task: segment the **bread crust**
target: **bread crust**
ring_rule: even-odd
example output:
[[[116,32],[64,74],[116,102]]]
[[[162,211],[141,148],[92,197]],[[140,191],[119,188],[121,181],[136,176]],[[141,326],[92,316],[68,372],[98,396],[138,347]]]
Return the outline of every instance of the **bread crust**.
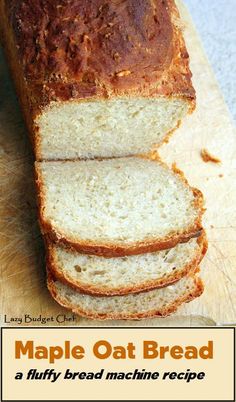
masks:
[[[58,267],[56,257],[52,243],[46,241],[46,262],[47,268],[52,274],[54,278],[76,290],[82,293],[95,296],[119,296],[138,293],[161,288],[171,285],[177,282],[198,266],[205,255],[207,251],[208,245],[207,238],[204,230],[198,239],[199,249],[194,255],[191,261],[176,272],[173,272],[163,278],[155,280],[147,281],[130,286],[128,284],[125,286],[117,288],[109,288],[101,285],[85,284],[79,281],[75,281],[70,275],[66,275]]]
[[[45,223],[41,224],[41,231],[48,241],[55,242],[73,250],[77,251],[82,254],[90,254],[109,258],[114,257],[121,257],[149,253],[163,250],[173,248],[179,243],[183,243],[188,242],[191,238],[200,236],[202,232],[202,225],[200,222],[196,222],[196,224],[185,231],[181,233],[177,233],[170,237],[169,235],[162,239],[148,240],[144,242],[137,242],[132,245],[127,243],[123,246],[121,245],[105,244],[101,245],[90,242],[79,242],[67,237],[61,233],[56,232],[50,223]],[[42,216],[39,221],[42,222]]]
[[[49,221],[48,222],[44,216],[45,202],[45,193],[42,178],[40,172],[39,164],[36,161],[35,166],[35,179],[38,199],[39,223],[43,234],[47,242],[54,242],[63,245],[68,248],[77,251],[82,254],[88,254],[107,257],[120,257],[147,253],[159,251],[175,247],[179,243],[183,243],[188,242],[191,238],[200,236],[203,230],[202,223],[202,216],[205,211],[204,206],[204,200],[202,192],[199,190],[190,186],[182,171],[173,166],[172,167],[173,172],[178,175],[181,181],[192,190],[194,197],[194,206],[199,212],[199,213],[194,223],[185,230],[177,232],[174,232],[162,238],[151,239],[147,239],[141,242],[120,244],[105,243],[101,244],[89,241],[85,241],[67,236],[63,231],[58,232]],[[156,160],[168,169],[166,164],[156,157],[151,159],[154,164]]]
[[[163,318],[172,314],[176,312],[176,311],[183,303],[187,303],[198,297],[202,294],[204,290],[204,286],[202,280],[198,277],[194,277],[195,286],[194,290],[180,297],[167,307],[159,310],[152,310],[148,312],[142,313],[133,314],[125,313],[117,313],[99,314],[94,312],[90,312],[83,310],[79,308],[74,308],[74,306],[66,301],[61,297],[58,294],[54,285],[54,281],[52,276],[48,271],[47,285],[48,289],[55,301],[65,308],[72,311],[74,313],[86,318],[97,320],[138,320],[150,318],[161,317]]]
[[[34,8],[29,0],[20,1],[14,0],[0,0],[0,10],[3,42],[27,124],[32,138],[37,160],[42,159],[40,140],[38,133],[37,117],[53,105],[69,102],[75,102],[112,99],[121,97],[152,98],[163,96],[171,98],[184,98],[189,106],[189,113],[195,109],[195,93],[191,80],[191,72],[189,68],[189,56],[184,42],[179,14],[174,0],[127,0],[124,5],[112,1],[106,4],[101,0],[92,0],[88,3],[84,0],[63,1],[62,3],[45,1],[43,9],[39,0],[34,0]],[[79,14],[80,19],[74,17]],[[87,18],[89,12],[91,17]]]

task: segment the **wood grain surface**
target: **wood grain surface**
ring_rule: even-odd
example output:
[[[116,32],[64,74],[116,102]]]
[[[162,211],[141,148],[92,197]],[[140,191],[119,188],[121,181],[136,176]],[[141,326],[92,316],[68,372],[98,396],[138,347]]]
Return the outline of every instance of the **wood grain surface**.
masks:
[[[232,324],[236,322],[236,130],[231,121],[229,114],[190,17],[183,4],[178,2],[183,19],[186,42],[190,54],[194,85],[197,92],[197,110],[185,120],[182,126],[174,135],[168,144],[162,147],[160,154],[169,164],[176,162],[178,167],[182,169],[192,185],[201,189],[205,196],[207,209],[204,219],[204,223],[209,239],[209,250],[203,263],[201,275],[205,283],[205,292],[200,298],[179,309],[175,316],[163,319],[146,320],[139,322],[96,322],[76,317],[74,322],[64,321],[68,325],[115,325],[164,326]],[[5,326],[4,317],[21,317],[27,314],[36,318],[40,315],[54,318],[59,314],[65,314],[68,319],[73,316],[54,302],[47,291],[45,282],[44,250],[37,222],[37,212],[33,176],[33,158],[26,131],[3,56],[1,52],[0,69],[0,244],[0,257],[1,279],[0,285],[1,305],[1,323]],[[201,159],[200,152],[204,148],[221,160],[221,164],[206,163]],[[29,325],[39,325],[40,321],[34,321]],[[55,320],[47,323],[47,325],[56,325]],[[10,325],[19,325],[12,321]]]

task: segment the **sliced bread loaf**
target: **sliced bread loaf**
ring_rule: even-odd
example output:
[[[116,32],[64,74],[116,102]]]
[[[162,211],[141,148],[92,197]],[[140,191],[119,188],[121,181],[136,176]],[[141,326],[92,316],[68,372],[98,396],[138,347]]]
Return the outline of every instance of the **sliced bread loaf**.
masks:
[[[207,249],[207,243],[205,233],[197,239],[191,239],[186,243],[176,245],[174,248],[157,252],[116,258],[106,258],[98,256],[81,254],[52,243],[48,243],[47,248],[47,266],[56,278],[62,282],[84,293],[96,295],[123,295],[129,293],[137,293],[141,291],[164,287],[179,280],[200,263]]]
[[[136,294],[132,294],[124,296],[99,297],[83,294],[74,290],[68,286],[58,281],[55,281],[49,272],[48,279],[48,288],[51,294],[56,301],[63,306],[71,310],[75,313],[82,316],[100,320],[111,319],[138,319],[156,317],[164,317],[174,312],[183,302],[188,302],[201,295],[204,288],[201,280],[194,276],[187,276],[183,278],[175,284],[164,288]]]
[[[202,193],[198,190],[190,187],[181,174],[170,169],[162,162],[136,157],[101,160],[73,161],[58,162],[48,161],[36,162],[36,178],[40,208],[40,222],[43,233],[53,241],[66,244],[80,252],[108,256],[121,256],[145,253],[170,248],[181,242],[187,241],[192,237],[200,235],[202,229],[201,218],[203,211],[203,200]]]
[[[195,92],[192,86],[188,52],[184,42],[179,15],[174,0],[111,1],[92,0],[88,1],[68,0],[61,2],[49,0],[36,0],[0,0],[0,24],[3,42],[35,149],[36,159],[64,159],[121,156],[148,152],[152,146],[159,146],[178,125],[185,115],[193,110],[195,105]]]

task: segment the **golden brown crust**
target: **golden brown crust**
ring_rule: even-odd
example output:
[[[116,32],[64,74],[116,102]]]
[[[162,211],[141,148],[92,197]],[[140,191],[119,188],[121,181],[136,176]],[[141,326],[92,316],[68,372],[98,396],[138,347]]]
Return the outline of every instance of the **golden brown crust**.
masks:
[[[148,312],[134,314],[122,313],[114,314],[116,313],[101,314],[85,311],[81,309],[75,307],[71,304],[67,302],[59,296],[54,285],[54,281],[52,275],[48,272],[47,286],[52,296],[60,305],[76,314],[77,314],[83,317],[98,320],[139,320],[148,318],[161,317],[165,317],[175,312],[183,303],[187,303],[198,297],[202,294],[204,290],[204,286],[202,280],[197,277],[194,278],[195,284],[195,288],[192,292],[187,293],[181,297],[173,303],[166,307],[160,310],[152,310]]]
[[[18,56],[15,38],[14,36],[8,20],[6,6],[4,0],[0,0],[0,16],[1,38],[1,45],[3,46],[5,54],[14,82],[18,98],[24,117],[28,130],[30,138],[34,150],[35,152],[39,144],[39,138],[37,134],[37,130],[34,129],[33,124],[34,103],[36,102],[35,95],[30,86],[29,82],[24,78],[23,67],[20,59]]]
[[[3,28],[3,40],[27,123],[34,140],[37,158],[41,158],[37,124],[34,119],[53,102],[58,102],[107,99],[117,97],[156,97],[160,96],[185,98],[189,105],[189,113],[195,108],[195,92],[192,86],[188,55],[181,30],[178,10],[173,0],[128,0],[122,3],[118,3],[112,0],[108,3],[103,0],[44,1],[44,8],[39,0],[34,0],[34,8],[30,0],[1,0],[0,5],[1,24]]]
[[[49,242],[46,242],[46,264],[48,269],[56,279],[74,289],[86,294],[97,296],[119,296],[131,293],[133,294],[165,287],[175,283],[195,269],[200,263],[207,251],[208,244],[205,231],[204,230],[198,240],[199,248],[194,255],[191,261],[176,272],[175,271],[164,277],[156,280],[146,281],[145,282],[130,286],[127,284],[126,286],[118,288],[109,288],[104,286],[83,284],[79,281],[75,281],[69,274],[67,275],[59,268],[53,245]]]
[[[121,245],[110,243],[106,243],[100,244],[71,238],[63,233],[63,230],[59,233],[50,222],[46,220],[44,216],[45,202],[45,193],[42,178],[40,172],[39,164],[36,161],[35,166],[35,180],[36,184],[39,208],[39,221],[42,233],[47,241],[57,243],[79,252],[78,253],[95,255],[107,257],[119,257],[146,253],[158,251],[175,247],[179,243],[183,243],[189,241],[191,238],[200,236],[202,232],[202,216],[205,211],[204,206],[204,200],[203,195],[200,190],[190,187],[187,180],[182,172],[174,166],[173,170],[179,177],[185,185],[189,186],[193,193],[194,197],[194,206],[199,213],[194,223],[185,230],[177,232],[174,232],[163,238],[147,239],[145,241]],[[158,162],[162,163],[163,166],[167,167],[167,165],[158,158]]]
[[[52,241],[65,246],[70,249],[80,252],[82,254],[89,254],[107,257],[120,257],[132,255],[136,255],[159,251],[175,247],[179,243],[183,243],[189,241],[191,238],[200,236],[202,231],[202,224],[199,222],[187,230],[181,233],[176,233],[171,236],[167,236],[162,239],[148,240],[144,242],[138,242],[132,245],[130,244],[123,245],[103,244],[102,245],[79,241],[67,237],[61,233],[56,233],[54,229],[50,223],[41,223],[41,231],[48,241]],[[39,221],[42,222],[42,216]]]

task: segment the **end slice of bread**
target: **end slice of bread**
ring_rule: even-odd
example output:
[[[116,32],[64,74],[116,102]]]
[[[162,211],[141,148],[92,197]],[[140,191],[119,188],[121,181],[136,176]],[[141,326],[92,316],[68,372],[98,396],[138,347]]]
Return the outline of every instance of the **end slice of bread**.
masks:
[[[121,295],[159,288],[167,286],[176,282],[189,273],[190,270],[198,266],[207,249],[207,242],[205,232],[198,238],[190,239],[189,242],[180,244],[171,249],[146,254],[112,258],[106,258],[98,256],[81,254],[77,252],[52,243],[47,243],[47,266],[55,278],[81,292],[93,295],[106,295],[108,296]]]
[[[53,241],[65,244],[83,253],[114,257],[157,251],[173,247],[178,243],[187,241],[192,237],[200,235],[202,228],[201,218],[204,211],[202,193],[198,190],[190,187],[182,174],[169,168],[160,161],[137,157],[116,159],[56,162],[50,161],[36,162],[36,178],[40,208],[40,220],[42,232]]]
[[[84,294],[77,292],[68,286],[54,279],[50,273],[48,275],[48,288],[53,298],[61,305],[66,308],[71,310],[76,314],[86,317],[99,320],[114,319],[139,319],[157,317],[164,317],[174,313],[181,304],[188,302],[201,295],[204,289],[201,279],[195,276],[187,276],[183,278],[175,284],[167,287],[137,294],[131,294],[124,296],[98,297]]]

